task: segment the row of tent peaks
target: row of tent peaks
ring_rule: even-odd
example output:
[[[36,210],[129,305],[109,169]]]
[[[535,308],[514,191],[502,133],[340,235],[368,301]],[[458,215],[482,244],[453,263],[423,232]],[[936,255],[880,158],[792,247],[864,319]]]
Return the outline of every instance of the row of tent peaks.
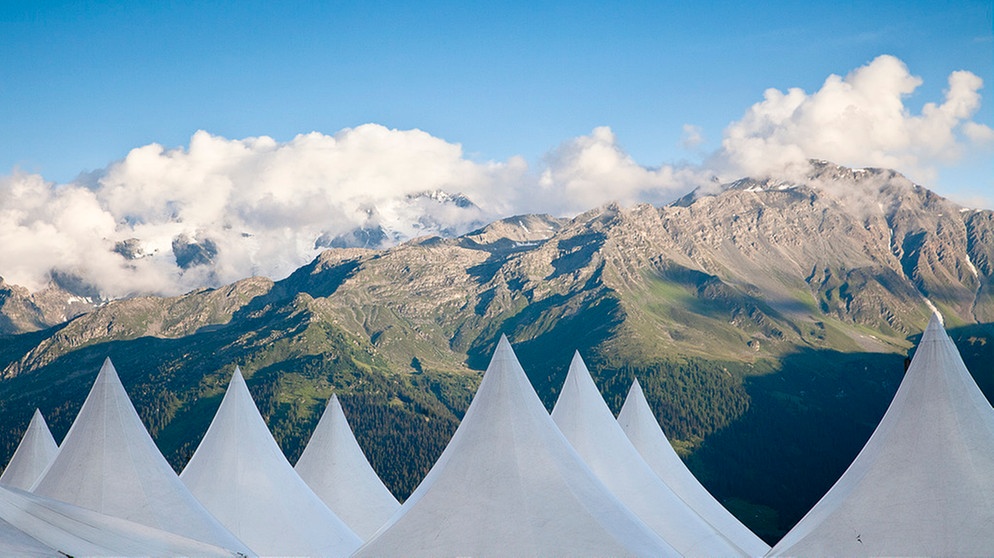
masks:
[[[470,406],[442,455],[403,506],[387,491],[360,448],[334,395],[295,467],[290,465],[271,435],[237,368],[209,429],[180,476],[175,474],[146,431],[108,358],[61,446],[57,446],[37,411],[0,480],[0,553],[7,555],[165,555],[366,556],[713,556],[930,554],[947,556],[989,554],[994,545],[988,529],[994,522],[994,411],[968,373],[954,345],[935,316],[925,331],[902,384],[881,423],[844,476],[773,549],[755,535],[708,493],[672,449],[635,381],[617,419],[612,415],[579,355],[575,355],[551,416],[539,399],[503,335]]]

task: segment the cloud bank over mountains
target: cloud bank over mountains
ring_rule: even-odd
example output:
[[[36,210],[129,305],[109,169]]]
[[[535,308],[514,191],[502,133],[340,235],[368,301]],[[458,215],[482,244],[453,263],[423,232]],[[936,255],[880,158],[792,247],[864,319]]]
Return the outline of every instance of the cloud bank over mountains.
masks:
[[[750,175],[766,173],[814,158],[830,160],[842,165],[893,168],[924,182],[935,180],[936,165],[957,160],[968,150],[990,145],[994,140],[994,130],[971,120],[980,108],[982,80],[971,72],[957,71],[949,75],[944,101],[925,103],[919,114],[913,114],[904,102],[922,83],[921,79],[911,74],[904,63],[893,56],[883,55],[843,77],[831,74],[818,91],[808,94],[796,87],[784,92],[768,88],[763,100],[749,108],[743,118],[729,125],[725,131],[721,148],[708,163],[722,171]]]
[[[817,92],[766,90],[764,97],[724,131],[721,147],[700,163],[645,168],[624,152],[608,126],[566,141],[533,166],[520,157],[483,163],[467,157],[460,146],[418,130],[392,130],[373,123],[327,135],[315,131],[280,143],[268,137],[229,139],[198,130],[186,148],[167,149],[155,143],[134,149],[122,160],[69,184],[54,184],[37,175],[16,171],[0,178],[0,275],[8,282],[39,291],[54,278],[71,278],[103,297],[114,298],[138,293],[177,294],[195,288],[223,284],[256,274],[280,279],[327,247],[388,244],[424,234],[461,234],[499,217],[531,212],[571,215],[608,202],[664,204],[703,184],[802,169],[809,158],[827,159],[844,165],[892,167],[923,181],[934,177],[938,165],[950,163],[970,151],[994,146],[994,130],[971,120],[980,107],[981,79],[967,71],[952,72],[943,101],[926,103],[917,115],[905,103],[921,83],[897,57],[881,56],[844,77],[831,75]],[[704,142],[702,130],[690,123],[684,129],[684,144],[694,148]]]

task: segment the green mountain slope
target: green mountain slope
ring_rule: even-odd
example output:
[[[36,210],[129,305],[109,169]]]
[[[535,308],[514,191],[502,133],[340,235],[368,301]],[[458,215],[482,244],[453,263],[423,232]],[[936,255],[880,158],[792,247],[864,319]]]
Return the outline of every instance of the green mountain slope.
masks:
[[[147,426],[170,461],[180,469],[204,433],[234,366],[239,364],[265,417],[291,461],[299,454],[332,390],[336,391],[371,461],[397,495],[405,498],[439,455],[470,400],[500,334],[507,334],[540,396],[551,409],[574,350],[580,350],[613,411],[617,411],[633,378],[638,377],[664,428],[708,488],[771,541],[793,524],[846,468],[883,413],[900,380],[904,358],[934,307],[941,310],[985,392],[994,388],[989,365],[994,338],[991,289],[994,224],[990,211],[966,211],[888,170],[852,170],[818,162],[810,175],[793,181],[744,179],[712,193],[698,193],[668,207],[599,208],[569,220],[534,215],[508,218],[456,239],[421,238],[388,250],[332,249],[280,282],[251,278],[220,289],[198,291],[176,298],[145,297],[113,302],[49,330],[0,338],[0,418],[0,459],[9,458],[35,405],[41,408],[58,439],[68,428],[104,358],[110,355]]]

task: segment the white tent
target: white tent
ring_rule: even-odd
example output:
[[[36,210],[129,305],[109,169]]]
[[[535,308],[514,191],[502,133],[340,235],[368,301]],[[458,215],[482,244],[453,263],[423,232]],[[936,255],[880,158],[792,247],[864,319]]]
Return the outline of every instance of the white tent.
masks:
[[[770,550],[769,546],[744,525],[713,497],[689,470],[674,450],[661,429],[647,402],[637,379],[631,387],[617,420],[631,443],[656,474],[679,497],[705,520],[732,542],[752,556],[762,556]]]
[[[236,556],[235,552],[136,523],[16,489],[0,487],[0,555],[9,556]]]
[[[60,555],[55,549],[42,543],[36,539],[28,535],[7,522],[0,519],[0,556],[37,557],[51,557]]]
[[[578,353],[575,353],[568,374],[552,414],[553,419],[572,446],[603,483],[631,510],[683,556],[745,556],[749,553],[736,546],[694,511],[667,486],[652,470],[629,441],[606,404]]]
[[[52,462],[32,489],[34,493],[207,543],[239,551],[248,550],[209,513],[186,488],[156,447],[130,401],[111,362],[106,359],[87,398]]]
[[[0,485],[27,490],[31,488],[53,459],[59,449],[40,411],[36,409],[20,442],[3,473],[0,477]]]
[[[354,531],[364,540],[368,540],[400,507],[399,503],[386,487],[371,466],[355,438],[336,395],[332,396],[308,443],[295,466],[295,470],[314,492]]]
[[[671,556],[677,553],[642,523],[599,483],[555,426],[531,386],[503,335],[477,392],[458,429],[432,469],[403,506],[355,556]]]
[[[253,550],[261,555],[347,556],[363,542],[318,498],[293,469],[272,436],[253,400],[240,371],[237,367],[220,406],[206,434],[181,475],[181,479],[215,516]]]
[[[992,555],[994,547],[994,410],[972,379],[951,339],[935,315],[926,329],[907,372],[884,417],[858,456],[833,487],[772,550],[771,555],[836,556],[900,555],[963,556]]]

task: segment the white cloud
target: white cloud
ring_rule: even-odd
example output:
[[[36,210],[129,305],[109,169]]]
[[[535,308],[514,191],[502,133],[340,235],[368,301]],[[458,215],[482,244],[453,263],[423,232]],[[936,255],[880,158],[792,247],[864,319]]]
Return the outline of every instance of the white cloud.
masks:
[[[281,278],[311,259],[338,236],[364,229],[351,237],[356,242],[390,242],[433,233],[458,234],[502,216],[531,211],[569,216],[610,202],[664,204],[719,175],[726,180],[806,168],[808,158],[820,158],[847,165],[892,167],[926,183],[938,166],[994,144],[994,130],[972,120],[980,105],[981,79],[967,71],[952,72],[943,102],[925,104],[919,114],[911,114],[904,101],[922,84],[897,57],[882,56],[844,77],[831,75],[817,92],[766,90],[763,99],[725,129],[722,147],[701,165],[648,168],[631,159],[608,126],[561,143],[533,169],[521,158],[481,163],[466,158],[460,146],[418,130],[392,130],[372,123],[327,135],[315,132],[280,143],[268,137],[228,139],[200,131],[193,135],[187,148],[168,149],[156,143],[136,148],[123,159],[72,184],[58,185],[19,171],[0,179],[0,277],[33,290],[43,289],[53,274],[78,276],[109,298],[137,293],[177,294],[200,286],[225,284],[253,274]],[[702,145],[704,130],[689,124],[683,127],[683,143],[689,150]]]
[[[417,130],[398,131],[371,124],[329,135],[310,133],[281,144],[268,137],[231,140],[201,131],[193,135],[188,148],[166,149],[156,143],[137,148],[85,184],[55,185],[36,175],[17,173],[0,180],[0,273],[7,281],[36,290],[46,285],[52,271],[79,276],[110,298],[141,292],[173,294],[206,285],[224,284],[254,274],[281,278],[319,253],[318,238],[330,239],[359,227],[381,227],[401,238],[439,231],[459,233],[505,214],[514,202],[514,185],[521,183],[528,166],[516,158],[504,163],[475,163],[464,158],[460,147]],[[439,201],[437,191],[466,196],[477,205]],[[193,263],[185,268],[177,265],[178,259]]]
[[[894,56],[882,55],[844,77],[830,75],[819,90],[809,95],[797,87],[784,92],[774,89],[766,90],[763,101],[753,105],[739,121],[734,122],[726,129],[721,149],[708,162],[725,177],[764,174],[802,163],[809,158],[824,159],[848,166],[874,166],[898,169],[921,181],[933,180],[940,165],[956,160],[974,144],[994,135],[990,128],[970,120],[979,108],[982,80],[971,72],[959,71],[951,73],[943,103],[926,103],[919,114],[912,114],[904,101],[923,83],[921,79],[911,74],[905,64]]]
[[[964,133],[969,140],[977,144],[988,144],[994,141],[994,130],[985,125],[979,124],[971,121],[963,124],[963,129]]]
[[[687,192],[699,178],[693,170],[666,166],[655,169],[643,167],[637,163],[619,147],[612,131],[607,127],[597,127],[590,135],[577,137],[562,144],[545,157],[545,168],[539,179],[540,201],[545,207],[556,208],[560,214],[574,214],[613,201],[627,205],[639,202],[658,203],[668,202]]]
[[[222,285],[253,274],[281,278],[308,261],[337,237],[362,228],[367,230],[351,237],[354,241],[391,242],[425,234],[460,234],[497,218],[516,213],[535,212],[570,215],[613,201],[665,203],[686,192],[696,176],[687,170],[643,168],[622,151],[609,127],[596,128],[590,135],[568,140],[548,155],[540,169],[533,170],[519,157],[503,162],[478,163],[465,158],[460,147],[418,130],[398,131],[371,124],[328,135],[312,132],[282,143],[266,137],[232,140],[198,131],[187,148],[167,149],[156,143],[133,149],[126,157],[80,183],[56,186],[39,176],[15,173],[0,182],[0,271],[7,281],[36,290],[46,285],[53,271],[82,278],[108,298],[140,293],[175,294],[206,285]]]
[[[702,128],[698,126],[690,124],[684,124],[682,128],[683,134],[682,133],[681,144],[685,150],[693,150],[702,145],[705,141]]]

